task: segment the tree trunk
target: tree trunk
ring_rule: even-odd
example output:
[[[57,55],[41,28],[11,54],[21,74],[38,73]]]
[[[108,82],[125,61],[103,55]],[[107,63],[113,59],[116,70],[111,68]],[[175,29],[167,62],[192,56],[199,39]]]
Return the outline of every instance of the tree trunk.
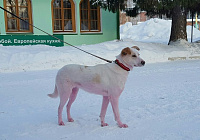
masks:
[[[187,41],[186,23],[186,12],[183,11],[180,6],[175,6],[172,11],[172,19],[171,32],[170,39],[168,44],[169,44],[178,40],[185,40]]]

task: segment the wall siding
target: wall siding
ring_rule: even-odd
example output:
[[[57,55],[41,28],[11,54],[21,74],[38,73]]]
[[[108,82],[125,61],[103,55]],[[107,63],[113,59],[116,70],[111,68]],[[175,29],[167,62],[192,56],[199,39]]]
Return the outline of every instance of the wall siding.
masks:
[[[32,5],[32,15],[33,25],[53,35],[56,35],[63,36],[62,38],[67,42],[74,45],[79,45],[86,44],[86,45],[90,44],[94,44],[98,43],[112,40],[117,39],[118,35],[117,28],[119,28],[118,25],[117,14],[115,13],[109,12],[102,9],[101,10],[101,28],[102,32],[98,33],[80,33],[80,23],[79,6],[80,0],[74,0],[75,6],[76,16],[76,33],[71,34],[69,33],[53,33],[52,24],[51,0],[33,0],[31,1]],[[25,33],[21,34],[17,33],[6,33],[5,29],[4,12],[4,11],[0,9],[0,44],[7,45],[18,45],[16,44],[11,43],[13,44],[6,43],[8,44],[1,43],[6,41],[5,40],[4,38],[12,37],[16,37],[16,35],[20,35],[18,36],[25,40],[27,35],[30,40],[30,36],[38,36],[35,38],[39,38],[41,34],[44,39],[44,35],[46,35],[46,34],[34,28],[33,29],[33,33],[29,34]],[[4,7],[3,6],[3,0],[0,0],[0,6]],[[27,44],[23,44],[21,45],[25,45]],[[1,40],[4,39],[4,41]]]

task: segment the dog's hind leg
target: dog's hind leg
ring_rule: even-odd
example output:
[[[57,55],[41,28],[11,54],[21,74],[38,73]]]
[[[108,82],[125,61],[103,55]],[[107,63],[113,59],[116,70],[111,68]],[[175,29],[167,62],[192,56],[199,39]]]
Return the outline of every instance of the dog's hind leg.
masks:
[[[74,122],[74,121],[71,116],[70,111],[72,103],[74,102],[77,96],[78,90],[80,90],[76,87],[72,89],[72,94],[70,96],[68,103],[66,107],[67,111],[67,117],[69,122]]]
[[[65,105],[69,97],[72,92],[72,88],[68,85],[66,84],[62,84],[62,86],[61,84],[59,88],[58,86],[58,90],[60,97],[60,103],[58,109],[58,124],[61,125],[65,125],[63,121],[62,120],[62,114],[63,108]]]

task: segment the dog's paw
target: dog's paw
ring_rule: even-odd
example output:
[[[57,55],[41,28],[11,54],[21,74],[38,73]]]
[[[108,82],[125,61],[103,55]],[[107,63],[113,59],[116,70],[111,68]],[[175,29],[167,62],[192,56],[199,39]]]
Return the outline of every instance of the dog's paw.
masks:
[[[126,124],[120,124],[119,127],[122,128],[128,128],[128,125]]]
[[[108,126],[108,124],[106,123],[101,123],[101,127]]]
[[[71,118],[68,118],[68,122],[73,122],[75,121]]]
[[[59,122],[60,127],[61,126],[64,126],[65,125],[63,121]]]

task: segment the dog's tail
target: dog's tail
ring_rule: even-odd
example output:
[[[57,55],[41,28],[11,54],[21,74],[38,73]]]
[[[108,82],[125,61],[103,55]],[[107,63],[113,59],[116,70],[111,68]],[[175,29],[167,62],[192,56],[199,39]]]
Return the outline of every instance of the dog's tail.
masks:
[[[53,98],[57,98],[58,97],[58,93],[57,86],[55,84],[55,88],[53,93],[52,94],[48,94],[49,97]]]

